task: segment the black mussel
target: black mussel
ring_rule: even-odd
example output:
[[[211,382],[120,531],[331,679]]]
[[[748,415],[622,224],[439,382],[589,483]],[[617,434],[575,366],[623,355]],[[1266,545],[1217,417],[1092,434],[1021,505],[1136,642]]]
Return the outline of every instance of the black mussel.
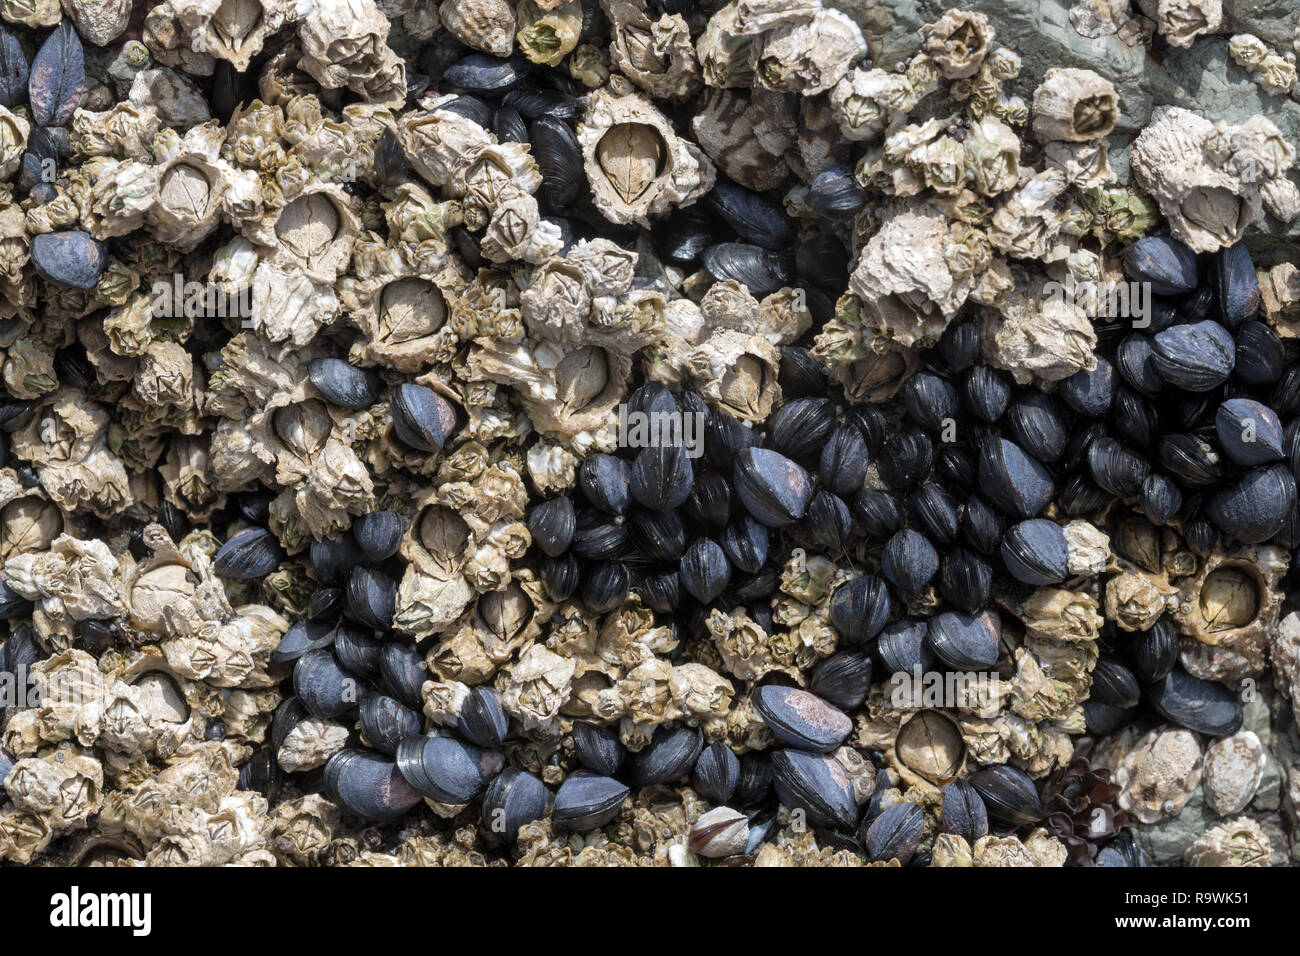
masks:
[[[544,818],[550,808],[552,801],[550,792],[540,778],[531,773],[507,766],[489,784],[484,793],[482,805],[482,819],[489,829],[507,842],[513,842],[520,827]]]
[[[1093,422],[1089,424],[1076,423],[1077,427],[1073,430],[1067,443],[1064,456],[1060,463],[1064,470],[1072,472],[1086,467],[1088,449],[1095,440],[1108,434],[1106,426],[1103,422]]]
[[[805,197],[808,206],[825,218],[836,221],[850,219],[866,205],[868,195],[858,181],[852,167],[845,165],[836,165],[825,169],[815,177]]]
[[[886,434],[891,430],[880,409],[873,405],[861,405],[849,409],[845,416],[846,423],[859,431],[867,445],[869,457],[875,457],[883,446]]]
[[[680,574],[682,587],[702,604],[709,604],[725,590],[730,579],[731,568],[724,550],[719,544],[707,538],[699,538],[688,547],[681,561]]]
[[[704,197],[704,204],[744,241],[769,250],[782,250],[790,247],[795,237],[791,223],[781,204],[740,186],[724,176],[719,175],[712,190]]]
[[[881,572],[889,582],[905,593],[917,593],[938,573],[939,557],[934,547],[926,536],[912,529],[903,529],[893,535],[881,551]]]
[[[824,446],[820,456],[819,473],[824,487],[838,496],[848,498],[856,494],[863,487],[869,463],[869,456],[866,443],[858,429],[850,425],[845,425],[836,429]]]
[[[1168,617],[1161,617],[1151,628],[1133,635],[1127,644],[1128,657],[1138,678],[1143,682],[1150,683],[1163,679],[1177,663],[1179,651],[1178,635],[1172,622]]]
[[[899,497],[889,492],[869,488],[865,488],[853,498],[852,510],[868,536],[874,538],[887,538],[902,527],[905,521],[905,512],[903,504]]]
[[[665,225],[657,229],[655,235],[658,251],[665,260],[684,265],[694,263],[706,248],[714,243],[713,228],[710,218],[695,205],[674,211]]]
[[[499,693],[490,686],[479,685],[471,689],[461,708],[456,727],[456,731],[459,736],[478,746],[489,749],[500,749],[509,733],[508,720],[502,708]]]
[[[768,449],[751,447],[740,451],[735,457],[733,485],[741,501],[752,516],[767,527],[781,527],[794,523],[804,516],[812,496],[812,486],[806,471],[797,464],[778,452]]]
[[[332,619],[342,612],[344,601],[344,593],[342,589],[330,587],[321,587],[314,590],[309,600],[307,611],[307,617],[312,620],[319,620]]]
[[[1288,468],[1281,464],[1250,470],[1237,482],[1210,495],[1206,502],[1206,515],[1220,532],[1248,544],[1263,543],[1281,530],[1291,512],[1297,506],[1297,489],[1295,480]]]
[[[370,406],[378,400],[380,382],[374,372],[357,368],[340,359],[324,358],[312,360],[308,367],[309,379],[320,394],[329,401],[346,408],[356,410]]]
[[[878,634],[889,619],[891,604],[887,589],[883,581],[867,573],[847,582],[835,590],[830,603],[830,620],[837,633],[851,644],[862,644]]]
[[[908,498],[908,516],[931,540],[941,547],[949,546],[956,540],[959,530],[961,514],[960,504],[954,495],[938,483],[929,482],[921,484]]]
[[[388,696],[371,693],[362,698],[359,710],[359,721],[366,740],[373,749],[390,756],[394,755],[400,742],[407,737],[420,734],[422,727],[421,717],[415,710]]]
[[[728,745],[720,741],[705,747],[696,761],[692,774],[692,787],[701,797],[716,805],[725,805],[734,792],[740,777],[740,760]]]
[[[293,673],[293,684],[295,693],[304,706],[312,715],[325,719],[337,717],[350,710],[358,701],[360,682],[356,676],[347,671],[339,664],[329,649],[319,649],[308,652],[297,659]]]
[[[972,846],[981,837],[988,835],[989,827],[987,810],[980,795],[966,779],[959,779],[945,787],[941,809],[940,832],[959,835]]]
[[[374,636],[372,632],[366,631],[346,621],[340,621],[335,627],[333,633],[333,649],[341,665],[348,670],[368,678],[378,678],[380,671],[380,659],[384,642]]]
[[[629,759],[631,776],[635,785],[641,787],[673,782],[689,774],[703,748],[703,736],[698,729],[687,726],[681,726],[671,729],[660,728],[656,731],[650,743],[641,750],[631,755]]]
[[[814,357],[808,349],[800,346],[784,346],[781,351],[781,360],[779,368],[778,379],[783,395],[789,398],[825,396],[827,387],[827,376],[825,368],[818,359]]]
[[[12,620],[30,615],[34,607],[33,602],[25,598],[12,588],[6,580],[0,577],[0,620]]]
[[[1135,333],[1129,335],[1121,342],[1116,355],[1116,368],[1123,382],[1136,392],[1148,397],[1158,396],[1166,387],[1156,363],[1154,347],[1149,337]]]
[[[1005,526],[1005,522],[1001,514],[980,495],[972,495],[966,502],[961,521],[960,528],[962,539],[978,552],[989,555],[998,548]]]
[[[874,862],[897,860],[900,865],[906,865],[916,853],[925,829],[925,813],[919,805],[909,802],[902,802],[889,807],[862,829],[861,838],[869,858]]]
[[[449,736],[417,736],[405,738],[399,745],[396,754],[397,767],[408,783],[421,793],[437,802],[455,805],[467,803],[475,798],[487,782],[503,769],[503,758],[499,751],[484,749]]]
[[[809,534],[814,542],[826,549],[833,552],[842,550],[846,545],[852,532],[852,518],[848,507],[841,498],[823,489],[815,494],[809,507],[805,521]]]
[[[1109,410],[1119,382],[1114,366],[1099,355],[1096,367],[1091,370],[1080,370],[1061,382],[1058,393],[1067,406],[1080,415],[1091,418],[1103,417]]]
[[[1245,322],[1254,318],[1259,311],[1261,303],[1261,291],[1255,267],[1245,243],[1240,243],[1221,249],[1216,257],[1215,269],[1220,318],[1229,328],[1237,329]]]
[[[1118,659],[1110,655],[1103,654],[1097,661],[1092,672],[1092,692],[1099,700],[1111,706],[1123,709],[1135,707],[1141,699],[1141,688],[1134,673]]]
[[[577,515],[574,539],[571,548],[578,556],[592,560],[607,560],[620,556],[627,548],[630,537],[628,529],[621,519],[612,517],[594,508],[586,508]]]
[[[756,297],[762,297],[789,284],[791,277],[790,264],[784,254],[773,252],[756,245],[736,242],[716,244],[705,250],[702,256],[702,265],[718,281],[734,280],[740,282]]]
[[[388,822],[398,818],[420,803],[421,795],[404,778],[392,760],[378,753],[348,748],[336,752],[325,765],[323,776],[326,792],[335,803],[359,817],[378,822]]]
[[[1234,376],[1243,383],[1254,386],[1272,384],[1280,379],[1286,364],[1284,348],[1277,334],[1270,326],[1258,321],[1247,321],[1236,330]]]
[[[453,91],[471,93],[490,98],[501,96],[521,85],[532,69],[532,65],[521,56],[505,59],[478,53],[471,53],[443,71],[441,81],[443,87]]]
[[[626,755],[626,751],[615,729],[586,722],[574,722],[572,735],[578,760],[588,771],[607,776],[612,776],[618,772]]]
[[[294,661],[310,651],[328,647],[335,639],[334,627],[328,622],[307,620],[295,623],[285,633],[269,657],[270,663],[285,663]]]
[[[1098,852],[1095,862],[1098,867],[1143,867],[1147,865],[1144,856],[1131,831],[1126,829],[1121,831],[1115,838]]]
[[[1284,457],[1283,442],[1283,427],[1276,413],[1266,405],[1250,399],[1236,398],[1224,402],[1218,409],[1215,419],[1216,432],[1221,446],[1229,458],[1238,465],[1249,467],[1280,460]]]
[[[948,421],[952,421],[957,413],[959,399],[956,388],[948,381],[935,374],[923,371],[911,377],[902,389],[903,404],[908,416],[926,431],[934,433],[940,432]]]
[[[350,534],[331,539],[312,540],[309,551],[310,559],[314,570],[322,582],[340,587],[346,583],[354,567],[362,561],[362,554]]]
[[[799,460],[817,459],[836,428],[836,414],[834,406],[829,400],[822,398],[800,398],[786,403],[774,411],[768,420],[766,446],[792,459]]]
[[[1031,519],[1014,525],[1006,531],[1001,548],[1001,555],[1007,571],[1017,580],[1036,587],[1043,587],[1061,583],[1069,574],[1068,566],[1069,548],[1064,529],[1055,522],[1044,519]]]
[[[579,104],[577,98],[560,90],[541,88],[530,88],[510,91],[502,99],[502,105],[514,109],[531,120],[547,116],[562,120],[573,120],[579,115]]]
[[[383,561],[397,553],[405,530],[405,520],[398,514],[391,511],[376,511],[357,517],[352,523],[352,534],[362,554],[367,560],[375,562]]]
[[[764,751],[750,751],[740,756],[740,771],[735,790],[732,796],[732,804],[742,808],[752,806],[765,800],[772,784],[772,771],[768,753]]]
[[[1141,330],[1150,335],[1158,333],[1181,319],[1187,321],[1195,321],[1204,317],[1212,303],[1213,293],[1205,287],[1201,287],[1189,298],[1190,306],[1186,309],[1181,309],[1175,300],[1166,297],[1152,296],[1149,313],[1145,317],[1147,325]],[[1198,314],[1193,314],[1203,303],[1206,308]],[[1202,291],[1206,291],[1208,295],[1202,296]]]
[[[576,518],[571,499],[566,496],[543,501],[533,507],[528,514],[527,525],[533,540],[545,555],[553,558],[558,557],[566,552],[573,540],[576,529]]]
[[[359,623],[377,630],[391,629],[396,602],[397,585],[388,575],[379,570],[363,566],[354,568],[349,578],[345,593],[348,615]]]
[[[490,128],[500,143],[527,143],[529,139],[528,128],[523,116],[514,108],[510,106],[502,106],[492,114]]]
[[[1222,538],[1219,532],[1211,522],[1202,516],[1198,515],[1193,518],[1185,520],[1182,525],[1182,534],[1184,541],[1193,552],[1203,557],[1207,557],[1220,547]]]
[[[1089,471],[1094,482],[1100,487],[1116,497],[1125,498],[1136,496],[1140,491],[1142,483],[1150,472],[1150,466],[1142,457],[1128,447],[1109,437],[1101,437],[1091,444],[1088,451]]]
[[[639,452],[630,469],[628,488],[632,497],[645,507],[660,511],[675,508],[683,504],[689,495],[693,482],[693,470],[686,450],[679,445],[659,445],[645,448]]]
[[[625,512],[631,499],[630,488],[630,469],[626,462],[610,454],[596,454],[585,459],[579,468],[579,484],[584,495],[591,504],[609,514],[620,515]]]
[[[1300,413],[1300,365],[1293,365],[1287,368],[1279,380],[1275,383],[1270,395],[1269,405],[1283,417],[1290,417]]]
[[[542,181],[535,194],[544,210],[558,213],[568,208],[585,189],[586,179],[581,148],[573,131],[564,121],[549,115],[543,115],[533,121],[530,128],[531,153],[542,175]]]
[[[715,410],[710,413],[705,429],[705,452],[711,466],[726,474],[731,474],[737,456],[742,450],[759,445],[759,438],[755,431],[725,413]]]
[[[989,602],[991,593],[993,573],[992,565],[980,554],[964,548],[958,548],[944,555],[941,565],[939,581],[940,591],[946,601],[960,610],[973,614]]]
[[[1101,736],[1111,734],[1130,723],[1138,713],[1137,708],[1129,709],[1117,708],[1104,703],[1094,697],[1084,701],[1083,708],[1086,729],[1089,734]]]
[[[392,390],[391,407],[394,435],[404,445],[418,451],[433,453],[440,451],[455,425],[455,411],[447,400],[425,386],[407,383],[398,386]]]
[[[241,580],[253,580],[265,577],[273,572],[286,557],[275,535],[263,528],[246,528],[233,535],[219,550],[213,561],[214,570],[221,576]]]
[[[780,740],[800,750],[828,752],[838,747],[852,730],[852,720],[843,712],[811,693],[797,688],[771,684],[757,688],[752,697],[753,705],[768,727]]]
[[[567,554],[557,558],[547,558],[541,562],[541,575],[547,594],[551,600],[558,603],[570,599],[582,582],[582,565],[580,560],[575,554]]]
[[[934,446],[928,435],[916,428],[907,428],[889,435],[878,458],[878,466],[881,478],[895,491],[907,491],[914,487],[927,476],[933,464]]]
[[[94,288],[108,264],[108,252],[102,243],[81,230],[68,230],[60,232],[44,233],[32,236],[30,242],[30,259],[39,274],[50,282],[83,290]]]
[[[934,658],[926,642],[927,626],[926,622],[903,619],[892,623],[880,633],[875,646],[876,653],[887,673],[912,673],[918,669],[923,672],[929,669]]]
[[[1176,296],[1191,292],[1198,286],[1198,273],[1196,256],[1187,246],[1172,237],[1148,236],[1140,239],[1129,248],[1124,257],[1124,269],[1131,279],[1150,283],[1153,294],[1163,296]]]
[[[439,105],[437,109],[447,111],[463,117],[486,129],[492,129],[493,121],[493,108],[485,101],[479,97],[468,94],[460,94]]]
[[[1150,447],[1158,436],[1159,420],[1155,409],[1149,401],[1127,387],[1121,387],[1117,393],[1111,415],[1111,422],[1117,436],[1131,445],[1142,448]]]
[[[1206,392],[1224,383],[1232,372],[1235,361],[1235,347],[1231,334],[1216,321],[1206,320],[1198,323],[1174,326],[1156,335],[1154,339],[1154,360],[1160,375],[1169,385],[1192,392]]]
[[[1157,440],[1156,451],[1162,470],[1182,486],[1194,488],[1210,487],[1218,484],[1226,476],[1223,463],[1214,447],[1196,436],[1188,434],[1171,434],[1162,436]]]
[[[974,487],[977,480],[977,467],[975,459],[967,450],[953,444],[943,444],[934,465],[936,477],[956,487],[965,488]]]
[[[414,708],[423,708],[421,689],[428,676],[423,657],[412,647],[399,641],[390,640],[383,645],[380,655],[380,672],[381,682],[391,696]]]
[[[592,614],[602,614],[607,613],[621,606],[627,598],[631,584],[630,574],[622,563],[614,561],[606,561],[597,565],[586,573],[582,588],[582,601]]]
[[[1057,406],[1052,398],[1039,392],[1031,392],[1021,397],[1009,407],[1003,420],[1013,441],[1035,459],[1045,463],[1055,462],[1063,453],[1069,440],[1069,433]]]
[[[618,815],[624,801],[630,793],[629,788],[614,778],[585,771],[578,771],[566,777],[555,797],[553,809],[555,823],[574,832],[586,832],[608,824]]]
[[[1143,481],[1139,496],[1139,509],[1150,522],[1158,526],[1166,524],[1180,511],[1182,504],[1182,494],[1176,485],[1164,475],[1152,473]]]
[[[663,613],[671,613],[677,609],[682,600],[680,576],[676,570],[646,574],[639,580],[637,589],[644,603],[653,610]]]
[[[375,176],[380,185],[393,190],[408,178],[408,162],[399,137],[394,129],[386,127],[376,143],[374,155]]]
[[[818,697],[845,712],[852,712],[862,705],[870,685],[872,673],[871,659],[868,654],[861,652],[840,651],[822,660],[815,668],[808,689]]]
[[[779,582],[777,571],[769,567],[755,575],[747,575],[743,574],[734,576],[731,588],[731,595],[736,601],[745,602],[757,601],[771,596],[776,589]]]
[[[852,829],[857,821],[858,809],[852,784],[843,766],[828,755],[790,749],[773,751],[770,757],[772,779],[779,801],[791,810],[803,810],[811,823],[847,830]]]
[[[735,568],[750,574],[756,574],[767,561],[769,538],[767,528],[747,516],[743,516],[725,529],[720,536],[719,541],[726,558]]]
[[[1193,677],[1182,668],[1176,666],[1160,680],[1148,687],[1148,699],[1157,712],[1166,719],[1186,729],[1212,737],[1231,736],[1240,729],[1243,718],[1242,708],[1236,695],[1222,684]]]
[[[1009,765],[1003,764],[985,768],[970,775],[969,782],[979,795],[992,818],[1006,825],[1015,826],[1028,825],[1040,821],[1044,815],[1040,798],[1032,779],[1022,771]]]
[[[1016,443],[1003,439],[991,439],[982,444],[978,472],[979,491],[994,505],[1008,515],[1021,518],[1035,518],[1050,503],[1055,491],[1051,476],[1042,464],[1027,454]]]
[[[945,612],[930,619],[927,626],[926,643],[935,657],[949,669],[963,671],[974,671],[987,669],[993,666],[1000,656],[1001,624],[997,613],[991,609],[974,614],[952,611]]]
[[[29,675],[31,667],[44,656],[41,651],[32,628],[30,624],[21,624],[14,628],[0,648],[0,674],[10,675],[11,687],[22,687],[22,682],[31,679],[23,675]]]
[[[799,243],[796,252],[796,269],[801,279],[837,297],[847,286],[851,262],[843,244],[835,235],[824,233]]]
[[[721,529],[728,524],[731,514],[731,485],[724,476],[715,472],[704,472],[697,477],[682,510],[688,519],[699,523],[713,530]]]
[[[946,329],[939,342],[939,350],[949,370],[954,373],[959,373],[973,366],[979,359],[980,349],[978,329],[973,322],[953,322]]]
[[[1004,374],[984,365],[976,365],[968,371],[963,383],[963,394],[966,405],[974,415],[982,421],[991,423],[999,420],[1007,409],[1011,396],[1011,385]]]
[[[627,525],[631,543],[639,554],[653,561],[662,562],[675,561],[681,557],[686,547],[686,531],[680,516],[676,510],[654,511],[638,508],[631,511]]]

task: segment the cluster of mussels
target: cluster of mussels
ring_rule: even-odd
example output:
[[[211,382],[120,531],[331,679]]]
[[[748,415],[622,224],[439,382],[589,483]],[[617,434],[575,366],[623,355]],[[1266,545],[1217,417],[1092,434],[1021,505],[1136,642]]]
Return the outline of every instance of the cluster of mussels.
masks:
[[[1278,629],[1291,558],[1300,548],[1300,367],[1294,356],[1300,277],[1280,266],[1258,275],[1242,236],[1256,218],[1300,216],[1300,193],[1285,175],[1296,153],[1267,118],[1216,126],[1185,110],[1157,112],[1132,145],[1132,187],[1107,162],[1120,114],[1115,86],[1092,70],[1054,69],[1012,94],[1022,65],[983,13],[951,10],[919,31],[913,56],[883,68],[868,57],[873,17],[816,0],[167,0],[152,4],[83,0],[29,7],[0,3],[0,416],[0,860],[22,863],[472,865],[1145,865],[1139,825],[1171,819],[1198,793],[1224,822],[1197,838],[1188,861],[1267,860],[1277,846],[1248,812],[1264,766],[1239,688],[1266,676],[1275,718],[1300,689],[1300,641]],[[1133,308],[1117,316],[1080,290],[1119,287]]]

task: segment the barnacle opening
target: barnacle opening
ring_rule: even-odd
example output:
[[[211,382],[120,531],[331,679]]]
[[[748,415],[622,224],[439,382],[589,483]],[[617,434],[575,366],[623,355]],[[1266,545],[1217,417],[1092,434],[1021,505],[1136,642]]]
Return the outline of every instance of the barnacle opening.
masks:
[[[895,753],[902,765],[931,781],[939,784],[952,779],[959,774],[964,763],[966,748],[959,729],[951,719],[935,711],[921,711],[901,726],[895,739]]]
[[[575,414],[593,406],[603,403],[609,390],[618,387],[618,379],[611,371],[609,358],[604,349],[596,346],[588,346],[568,354],[555,368],[556,396],[562,410],[567,414]]]
[[[273,425],[276,434],[290,452],[302,459],[311,458],[324,446],[332,430],[333,423],[325,403],[318,399],[308,400],[278,409],[273,414]]]
[[[34,496],[25,496],[8,503],[0,511],[0,560],[5,560],[16,554],[46,550],[64,529],[63,513],[54,503]]]
[[[264,13],[261,3],[256,0],[224,0],[210,20],[213,30],[229,51],[236,51],[244,40],[256,31],[263,21]]]
[[[380,293],[378,310],[380,335],[384,342],[391,344],[405,343],[436,333],[444,325],[446,318],[446,306],[441,291],[429,280],[412,277],[407,277],[388,283]]]
[[[469,527],[462,517],[452,509],[439,505],[429,506],[416,520],[417,542],[437,565],[450,571],[455,568],[470,536]]]
[[[1086,135],[1109,129],[1117,120],[1114,100],[1108,96],[1095,96],[1081,99],[1075,105],[1073,113],[1073,126],[1079,134]]]
[[[524,630],[532,619],[534,611],[533,603],[517,582],[512,582],[509,586],[503,590],[489,593],[482,596],[479,601],[478,608],[479,616],[490,631],[501,640],[509,640]]]
[[[1255,620],[1268,597],[1264,592],[1266,586],[1256,574],[1251,574],[1244,565],[1225,565],[1212,571],[1203,581],[1199,597],[1199,609],[1208,632],[1215,633],[1245,627]]]
[[[203,219],[207,214],[211,193],[211,181],[206,173],[197,167],[186,163],[178,163],[166,171],[159,185],[159,198],[164,206],[172,210],[183,211],[196,219]]]
[[[763,398],[767,395],[769,374],[767,365],[760,357],[750,354],[742,354],[723,376],[719,388],[719,396],[725,405],[743,414],[752,416],[759,414]]]
[[[1193,191],[1186,199],[1181,208],[1182,214],[1189,222],[1213,235],[1226,245],[1231,244],[1250,219],[1250,214],[1243,200],[1229,190],[1221,188],[1204,188]]]
[[[660,131],[651,125],[640,123],[623,123],[613,127],[602,136],[596,148],[597,159],[604,174],[624,203],[634,203],[664,172],[668,156],[668,148]]]
[[[148,670],[133,679],[131,685],[143,691],[147,699],[147,712],[154,719],[178,724],[182,724],[189,719],[190,709],[179,683],[169,674],[160,670]]]
[[[285,208],[277,220],[275,227],[275,234],[285,248],[308,265],[314,264],[328,255],[331,245],[339,235],[342,228],[343,218],[333,199],[320,192],[297,198]]]

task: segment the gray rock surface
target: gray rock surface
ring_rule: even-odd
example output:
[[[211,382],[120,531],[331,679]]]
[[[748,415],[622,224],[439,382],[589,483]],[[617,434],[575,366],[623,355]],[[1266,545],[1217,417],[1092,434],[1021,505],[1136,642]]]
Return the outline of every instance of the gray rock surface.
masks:
[[[1181,864],[1184,853],[1199,836],[1219,822],[1217,816],[1206,806],[1202,793],[1199,789],[1177,816],[1149,825],[1138,826],[1134,832],[1149,865],[1168,865]]]

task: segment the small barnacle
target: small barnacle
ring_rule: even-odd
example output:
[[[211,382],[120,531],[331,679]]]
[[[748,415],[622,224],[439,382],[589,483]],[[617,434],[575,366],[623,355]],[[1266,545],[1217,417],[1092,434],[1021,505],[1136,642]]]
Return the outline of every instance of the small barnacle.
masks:
[[[973,187],[983,196],[994,197],[1016,186],[1019,179],[1019,163],[1020,147],[1019,138],[1011,128],[999,120],[991,117],[987,117],[971,125],[963,144],[967,156],[963,167],[973,175]]]
[[[1259,83],[1267,92],[1278,95],[1287,95],[1295,85],[1297,76],[1295,63],[1277,54],[1258,38],[1249,34],[1238,34],[1231,37],[1228,45],[1229,51],[1235,61],[1254,75]]]
[[[513,49],[516,26],[516,12],[512,5],[505,0],[443,0],[438,9],[438,15],[443,27],[453,36],[467,46],[500,57],[509,56]]]
[[[98,113],[83,109],[74,112],[71,124],[72,145],[80,156],[104,156],[148,162],[152,160],[152,143],[161,123],[152,107],[138,107],[126,101],[117,104],[107,111]]]
[[[1197,36],[1218,31],[1222,23],[1223,13],[1221,0],[1138,0],[1137,5],[1145,15],[1155,21],[1158,31],[1171,45],[1184,48],[1190,47]]]
[[[764,336],[726,328],[715,330],[706,340],[691,351],[687,360],[687,367],[702,397],[715,407],[745,421],[757,422],[765,420],[780,397],[780,388],[777,378],[781,355],[775,345]]]
[[[557,66],[564,57],[578,48],[583,26],[583,9],[579,0],[567,0],[561,3],[540,4],[534,0],[520,0],[515,12],[519,22],[518,30],[515,39],[524,55],[534,62],[548,66]],[[598,55],[594,60],[590,54],[582,54],[582,47],[570,61],[570,73],[577,79],[582,79],[601,62],[602,56],[595,47],[585,47]],[[587,85],[594,87],[604,83],[589,84],[582,80]]]
[[[1017,381],[1026,384],[1037,378],[1043,381],[1060,381],[1080,370],[1095,368],[1096,334],[1085,310],[1070,297],[1050,294],[1044,288],[1052,284],[1037,280],[1023,270],[1013,269],[1014,286],[996,307],[986,306],[980,309],[979,330],[982,355],[989,364],[1010,372]]]
[[[664,13],[656,21],[648,11],[644,0],[601,0],[601,6],[610,22],[611,36],[609,51],[612,63],[635,84],[653,97],[681,101],[696,92],[701,84],[700,72],[688,25],[679,13]]]
[[[740,28],[737,17],[739,0],[733,0],[714,13],[696,42],[696,53],[704,80],[707,85],[720,88],[740,88],[754,86],[753,54],[757,43],[756,38],[746,35]]]
[[[167,67],[141,70],[132,81],[129,97],[130,102],[138,108],[150,107],[155,111],[163,125],[176,129],[183,130],[207,121],[212,117],[207,100],[195,84],[186,76]]]
[[[14,764],[4,786],[18,809],[41,817],[53,832],[84,827],[88,818],[98,810],[104,781],[103,767],[94,757],[81,754],[74,748],[60,749],[43,756],[23,759]]]
[[[165,0],[149,9],[145,17],[141,39],[154,59],[165,66],[182,69],[188,74],[200,76],[211,76],[215,66],[214,56],[203,49],[195,49],[191,41],[190,31],[182,24],[175,7]]]
[[[865,70],[856,67],[840,80],[830,93],[830,104],[843,137],[853,141],[870,139],[880,134],[898,118],[904,115],[929,91],[929,87],[917,88],[908,77],[881,69]]]
[[[660,216],[676,206],[689,204],[713,187],[715,170],[700,148],[677,136],[667,118],[645,99],[635,94],[616,95],[605,89],[593,93],[577,133],[594,202],[602,214],[612,222],[623,224],[634,222],[649,228],[649,216]]]
[[[609,64],[608,59],[600,48],[588,43],[584,43],[577,46],[569,58],[569,74],[589,89],[594,89],[605,85],[609,78]],[[519,41],[521,48],[531,57],[531,51],[534,41],[521,35]]]
[[[7,180],[18,168],[22,160],[30,130],[30,124],[21,116],[13,114],[7,109],[0,107],[0,179]]]
[[[266,249],[266,263],[289,272],[297,271],[314,283],[333,283],[350,259],[359,226],[351,197],[337,184],[324,182],[309,174],[295,180],[283,175],[274,202],[268,203],[259,219],[245,223],[242,231],[248,239]]]
[[[810,97],[831,89],[866,52],[866,44],[860,27],[843,11],[817,5],[806,13],[762,32],[756,42],[754,61],[755,76],[761,86],[774,91],[798,93]]]
[[[1243,816],[1210,828],[1200,835],[1187,849],[1182,860],[1190,867],[1266,867],[1272,865],[1273,845],[1267,833],[1255,819]]]
[[[1033,132],[1042,144],[1054,141],[1083,142],[1106,138],[1114,128],[1119,118],[1118,97],[1114,86],[1107,80],[1091,70],[1067,68],[1054,68],[1049,70],[1035,91],[1033,101]]]
[[[923,50],[938,67],[945,79],[970,78],[978,72],[993,42],[995,32],[986,14],[959,10],[949,10],[937,21],[922,27]]]
[[[247,70],[252,58],[261,52],[266,38],[280,29],[289,13],[288,5],[278,0],[166,0],[165,4],[187,34],[190,48],[231,63],[238,71]]]

